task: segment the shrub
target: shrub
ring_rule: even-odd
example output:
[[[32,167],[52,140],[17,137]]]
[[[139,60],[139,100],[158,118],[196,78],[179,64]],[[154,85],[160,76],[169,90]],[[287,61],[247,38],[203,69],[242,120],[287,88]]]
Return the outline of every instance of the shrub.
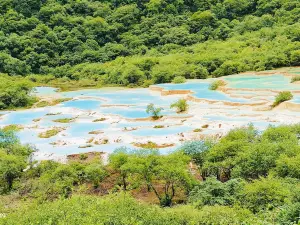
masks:
[[[297,81],[300,81],[300,76],[293,76],[291,80],[291,83],[293,83]]]
[[[101,118],[93,120],[93,122],[101,122],[106,120],[106,118]]]
[[[209,87],[210,90],[216,90],[221,86],[225,86],[226,83],[222,80],[216,80],[212,82]]]
[[[157,120],[158,119],[162,117],[161,115],[161,111],[164,109],[160,107],[155,107],[153,103],[152,103],[148,105],[146,111],[146,113],[151,114],[153,119]]]
[[[126,194],[122,193],[120,194],[110,195],[101,198],[96,196],[75,196],[69,199],[60,199],[54,202],[47,202],[40,205],[34,205],[29,209],[25,207],[10,215],[3,219],[3,224],[121,224],[136,224],[171,225],[194,224],[204,225],[207,224],[223,225],[236,224],[260,224],[248,210],[243,209],[239,209],[223,206],[204,207],[203,209],[199,210],[189,206],[180,206],[172,208],[161,208],[157,206],[145,204],[135,200]]]
[[[181,76],[179,76],[175,77],[172,81],[172,83],[178,84],[182,83],[185,83],[186,81],[185,77]]]
[[[270,210],[280,206],[284,205],[284,203],[290,200],[292,195],[291,191],[286,183],[279,179],[271,178],[260,178],[262,179],[255,180],[251,183],[247,183],[241,194],[242,197],[241,200],[242,205],[247,208],[254,212],[258,212],[262,210]]]
[[[81,153],[79,158],[81,159],[79,160],[86,160],[88,157],[88,155],[83,153]]]
[[[237,203],[237,197],[239,192],[242,188],[244,184],[242,181],[235,179],[230,180],[224,183],[220,181],[213,177],[209,177],[206,179],[207,180],[202,182],[194,188],[191,192],[189,197],[189,201],[193,203],[196,207],[201,207],[205,205],[212,205],[210,206],[217,205],[233,205],[236,201]]]
[[[202,129],[201,128],[197,128],[192,131],[194,132],[202,132]]]
[[[280,103],[291,100],[293,97],[292,93],[289,91],[283,91],[279,93],[275,98],[275,100],[272,106],[275,107],[279,105]]]
[[[188,105],[187,100],[183,99],[180,99],[178,100],[172,104],[171,103],[170,108],[175,108],[177,109],[177,113],[179,113],[187,111],[189,106]]]
[[[76,119],[74,118],[63,118],[59,119],[53,120],[53,122],[64,123],[69,123],[74,121]]]
[[[45,132],[39,134],[38,137],[41,138],[49,138],[56,135],[63,130],[61,129],[63,128],[53,128],[55,129],[48,130]]]

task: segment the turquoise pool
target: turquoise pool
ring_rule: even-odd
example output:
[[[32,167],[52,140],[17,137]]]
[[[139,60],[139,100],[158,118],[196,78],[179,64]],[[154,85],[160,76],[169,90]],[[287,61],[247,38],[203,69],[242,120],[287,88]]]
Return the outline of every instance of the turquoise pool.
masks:
[[[300,85],[296,84],[290,83],[291,79],[292,78],[288,77],[281,75],[235,75],[231,76],[221,77],[228,82],[228,87],[236,88],[259,89],[264,89],[283,90],[300,90]]]

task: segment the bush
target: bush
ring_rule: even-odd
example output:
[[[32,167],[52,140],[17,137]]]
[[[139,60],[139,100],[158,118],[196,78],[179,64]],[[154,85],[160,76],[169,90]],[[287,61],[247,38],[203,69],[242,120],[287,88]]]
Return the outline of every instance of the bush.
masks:
[[[155,107],[153,103],[152,103],[148,105],[146,111],[146,113],[151,114],[153,119],[157,120],[158,119],[162,117],[161,115],[161,111],[164,109],[160,107]]]
[[[221,86],[225,86],[225,82],[222,80],[216,80],[212,82],[209,87],[210,90],[216,90]]]
[[[171,110],[173,108],[176,108],[177,113],[179,113],[187,111],[189,106],[186,99],[180,99],[178,100],[172,104],[170,106]]]
[[[3,75],[0,74],[0,110],[5,109],[11,109],[23,107],[28,107],[32,106],[36,99],[35,97],[30,95],[33,89],[32,82],[16,79]]]
[[[287,202],[291,200],[292,195],[291,191],[286,183],[280,179],[270,178],[260,178],[262,179],[255,180],[251,183],[246,184],[245,187],[241,193],[241,202],[243,206],[249,209],[254,212],[258,212],[262,210],[271,210],[275,208],[283,205]]]
[[[244,221],[247,224],[260,224],[253,215],[247,210],[222,206],[208,207],[204,207],[201,211],[190,206],[182,206],[171,208],[161,208],[157,206],[144,204],[137,201],[126,194],[121,193],[117,195],[111,195],[101,198],[94,196],[75,196],[70,199],[61,199],[55,202],[45,203],[41,205],[33,205],[30,210],[26,207],[0,220],[2,224],[75,224],[73,225],[82,224],[127,224],[176,225],[180,225],[184,224],[189,225],[195,224],[204,225],[211,224],[220,225],[243,224]]]
[[[175,77],[172,81],[172,83],[178,84],[182,83],[185,83],[186,81],[185,77],[181,76],[179,76]]]
[[[236,201],[237,203],[237,198],[238,192],[242,189],[243,185],[244,185],[242,181],[237,180],[233,179],[227,182],[223,183],[215,178],[213,177],[209,177],[204,181],[202,182],[198,185],[190,192],[189,201],[198,207],[201,207],[205,205],[211,205],[209,206],[218,205],[233,205]]]
[[[64,128],[54,128],[49,130],[48,130],[45,132],[39,134],[38,137],[41,138],[49,138],[54,136],[61,132],[63,129]]]
[[[291,100],[293,97],[292,93],[289,91],[283,91],[279,93],[275,98],[275,100],[272,106],[275,107],[279,105],[280,103]]]
[[[291,83],[293,83],[297,81],[300,81],[300,76],[293,76],[291,80]]]

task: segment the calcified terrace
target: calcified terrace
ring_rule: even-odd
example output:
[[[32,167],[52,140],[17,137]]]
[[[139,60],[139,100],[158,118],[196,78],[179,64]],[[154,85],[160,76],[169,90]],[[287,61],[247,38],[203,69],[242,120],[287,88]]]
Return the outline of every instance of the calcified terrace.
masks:
[[[45,87],[36,88],[36,95],[43,99],[64,98],[72,99],[58,105],[19,111],[11,111],[1,112],[0,125],[2,127],[14,124],[22,128],[17,133],[22,143],[28,143],[34,145],[38,151],[35,155],[36,159],[62,159],[71,154],[95,151],[110,153],[115,149],[123,146],[133,148],[150,143],[155,143],[163,154],[178,148],[182,142],[195,139],[203,139],[207,137],[220,137],[233,128],[242,126],[252,123],[260,130],[264,130],[267,126],[300,122],[300,83],[290,83],[291,77],[300,75],[300,68],[286,68],[280,70],[257,73],[249,73],[218,78],[225,81],[227,85],[215,91],[209,90],[209,85],[215,79],[197,80],[192,80],[182,84],[166,84],[154,85],[147,89],[93,89],[68,92],[56,92],[55,88]],[[291,101],[283,103],[274,109],[270,107],[277,93],[282,90],[289,90],[295,95]],[[186,98],[189,103],[189,109],[186,113],[178,114],[170,108],[170,104],[180,98]],[[158,106],[163,108],[163,117],[158,120],[152,120],[146,112],[146,108],[149,103],[153,103]]]

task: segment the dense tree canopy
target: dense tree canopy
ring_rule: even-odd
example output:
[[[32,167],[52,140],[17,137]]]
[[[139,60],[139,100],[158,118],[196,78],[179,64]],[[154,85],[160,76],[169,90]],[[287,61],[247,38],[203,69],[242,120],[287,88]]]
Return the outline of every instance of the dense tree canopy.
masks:
[[[273,0],[269,1],[261,0],[187,0],[183,1],[157,0],[118,0],[114,1],[76,0],[57,1],[53,0],[5,0],[0,3],[0,71],[11,75],[46,74],[54,74],[57,78],[66,76],[72,79],[78,79],[84,77],[108,83],[127,85],[132,84],[139,85],[170,81],[177,76],[183,76],[187,78],[204,78],[209,74],[216,76],[221,76],[248,70],[261,70],[290,65],[299,65],[299,51],[300,45],[299,24],[299,12],[300,4],[298,0]]]

